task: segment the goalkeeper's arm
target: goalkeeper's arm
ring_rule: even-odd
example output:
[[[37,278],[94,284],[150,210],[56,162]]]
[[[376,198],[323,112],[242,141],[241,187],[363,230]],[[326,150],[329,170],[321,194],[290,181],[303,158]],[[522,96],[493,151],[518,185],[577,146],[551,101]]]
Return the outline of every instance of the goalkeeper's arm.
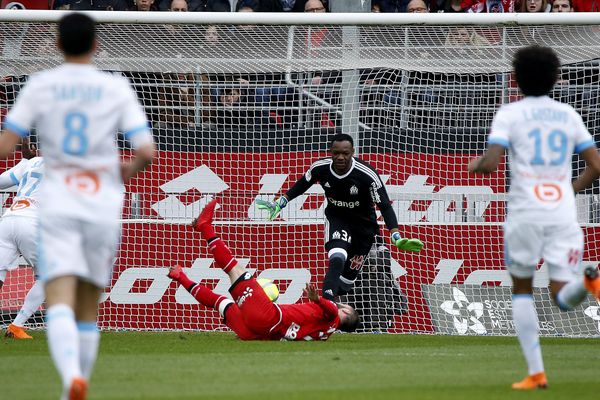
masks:
[[[281,211],[287,204],[290,201],[307,191],[312,185],[303,175],[284,195],[272,201],[257,200],[256,203],[259,209],[265,210],[269,213],[268,220],[274,220],[278,216]]]

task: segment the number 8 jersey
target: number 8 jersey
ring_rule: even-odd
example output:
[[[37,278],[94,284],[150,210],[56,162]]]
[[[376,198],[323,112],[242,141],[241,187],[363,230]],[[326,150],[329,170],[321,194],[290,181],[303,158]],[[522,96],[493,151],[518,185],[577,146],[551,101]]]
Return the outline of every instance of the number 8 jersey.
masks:
[[[119,219],[121,211],[124,191],[120,171],[120,159],[115,140],[117,131],[121,131],[126,139],[136,148],[152,140],[146,117],[129,83],[125,78],[100,71],[91,65],[66,63],[56,68],[32,75],[20,93],[14,106],[6,117],[5,126],[23,137],[28,135],[30,129],[35,127],[46,166],[44,180],[41,185],[40,192],[41,205],[40,212],[47,215],[64,215],[93,222]]]
[[[592,137],[586,128],[580,116],[571,106],[554,101],[547,96],[534,97],[529,96],[519,101],[502,106],[495,116],[487,144],[498,144],[508,148],[510,171],[510,187],[508,197],[508,214],[512,217],[518,215],[519,220],[541,223],[556,223],[577,221],[574,193],[572,187],[572,155],[595,145]]]

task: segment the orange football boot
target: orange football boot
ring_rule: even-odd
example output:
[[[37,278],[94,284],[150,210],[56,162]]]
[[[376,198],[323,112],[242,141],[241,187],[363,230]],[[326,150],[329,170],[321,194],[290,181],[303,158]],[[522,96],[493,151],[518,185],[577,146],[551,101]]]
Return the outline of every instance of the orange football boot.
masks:
[[[21,339],[33,339],[32,336],[28,335],[25,328],[17,326],[13,324],[10,324],[6,330],[5,335],[6,338]]]
[[[512,384],[512,388],[518,390],[523,390],[546,389],[548,386],[546,376],[544,372],[540,372],[532,375],[527,376],[526,378],[521,381]]]
[[[85,400],[87,392],[87,381],[82,378],[73,378],[69,391],[69,400]]]
[[[600,275],[597,269],[592,266],[588,266],[584,272],[584,284],[586,288],[596,299],[600,301]]]
[[[193,220],[192,224],[192,228],[197,231],[202,232],[202,226],[211,224],[213,219],[215,208],[217,204],[217,199],[214,199],[206,205],[200,214],[197,218]]]

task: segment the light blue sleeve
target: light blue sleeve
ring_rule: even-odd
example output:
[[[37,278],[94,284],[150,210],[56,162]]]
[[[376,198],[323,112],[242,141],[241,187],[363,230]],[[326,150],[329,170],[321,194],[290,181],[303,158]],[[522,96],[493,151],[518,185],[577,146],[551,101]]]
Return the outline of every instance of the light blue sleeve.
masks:
[[[493,120],[490,133],[488,137],[488,146],[494,144],[498,144],[506,148],[510,147],[510,135],[512,122],[510,114],[505,107],[501,107],[498,111]]]
[[[27,167],[29,160],[23,158],[18,164],[1,174],[0,175],[0,189],[6,189],[14,186],[18,186],[23,176],[24,172]]]
[[[33,126],[37,113],[39,101],[36,98],[36,92],[35,88],[36,82],[34,78],[30,78],[30,79],[21,90],[14,105],[7,115],[2,128],[11,130],[21,137],[25,137],[29,136],[30,130]]]
[[[573,111],[576,115],[575,121],[576,131],[576,136],[574,152],[578,154],[589,148],[596,146],[595,142],[592,136],[589,132],[584,123],[581,117],[577,112]]]

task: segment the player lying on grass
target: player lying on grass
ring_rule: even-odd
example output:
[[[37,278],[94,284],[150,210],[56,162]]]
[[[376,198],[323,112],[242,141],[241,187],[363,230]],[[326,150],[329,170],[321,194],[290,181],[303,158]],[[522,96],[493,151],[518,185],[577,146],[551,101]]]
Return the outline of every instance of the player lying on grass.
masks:
[[[235,302],[224,296],[215,293],[203,285],[191,281],[180,266],[170,267],[168,276],[182,285],[202,304],[218,311],[223,316],[225,324],[242,340],[326,340],[337,330],[351,332],[355,330],[359,322],[359,315],[350,305],[338,304],[320,297],[314,285],[307,285],[306,292],[310,302],[301,304],[287,305],[277,305],[270,301],[260,285],[252,275],[239,265],[230,250],[216,234],[211,224],[217,200],[213,200],[205,208],[191,226],[202,234],[218,266],[227,273],[232,283],[230,292]]]
[[[511,184],[508,195],[507,217],[504,228],[505,263],[513,281],[513,315],[514,325],[528,366],[529,376],[513,385],[514,389],[546,388],[547,383],[539,340],[538,320],[532,294],[533,276],[540,259],[544,259],[549,268],[550,290],[555,302],[562,311],[572,310],[586,298],[588,289],[600,301],[600,280],[596,267],[587,267],[583,278],[575,275],[581,264],[584,246],[583,232],[578,223],[574,191],[580,190],[598,176],[600,169],[600,158],[594,141],[579,115],[571,106],[557,102],[548,97],[559,75],[560,61],[551,48],[531,46],[519,50],[512,61],[517,83],[525,97],[521,100],[501,107],[493,120],[486,153],[468,165],[469,172],[488,174],[496,170],[506,150],[509,154]],[[587,168],[582,177],[572,184],[572,155],[575,151],[586,161]]]

